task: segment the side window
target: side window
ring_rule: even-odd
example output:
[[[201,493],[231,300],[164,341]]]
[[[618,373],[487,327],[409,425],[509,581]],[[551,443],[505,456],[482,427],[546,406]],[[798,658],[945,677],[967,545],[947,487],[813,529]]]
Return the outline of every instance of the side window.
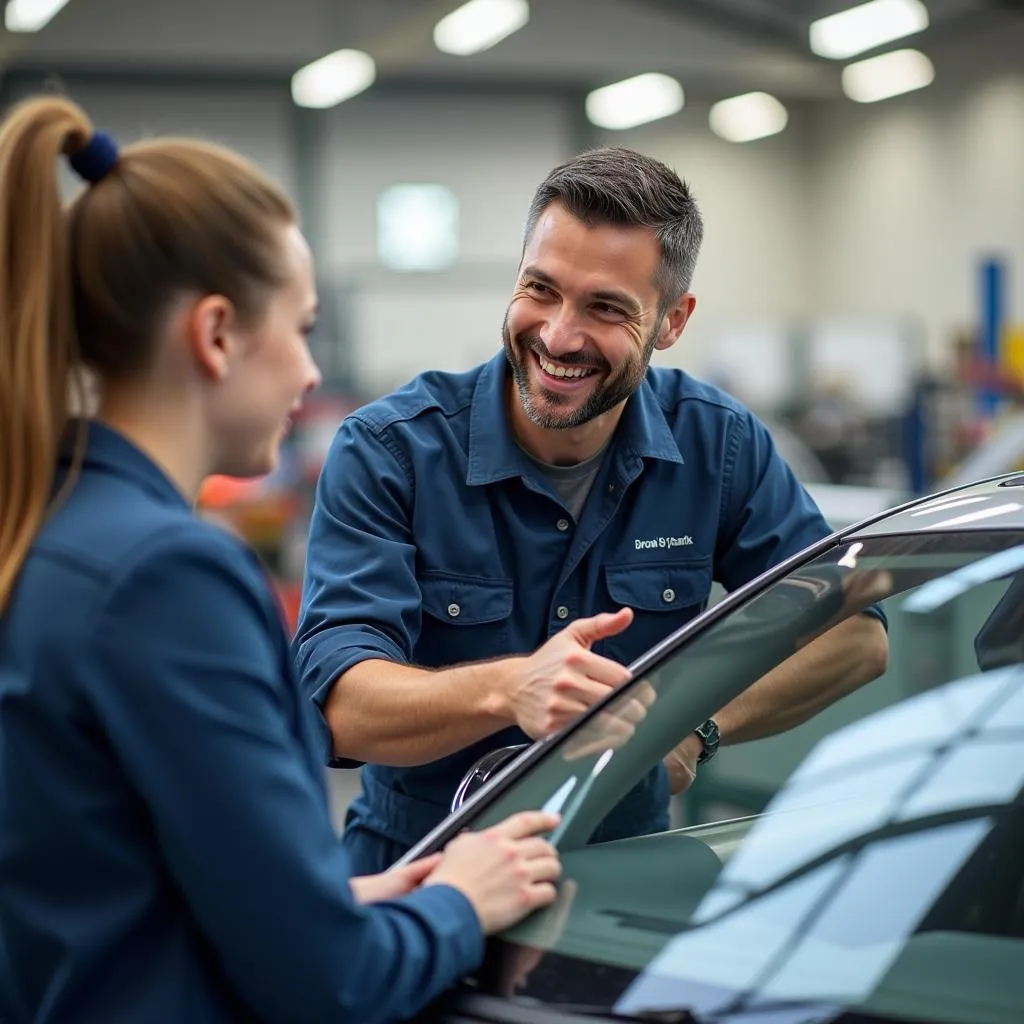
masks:
[[[701,769],[696,784],[672,804],[672,823],[678,827],[737,818],[761,812],[806,757],[826,737],[881,710],[946,683],[987,670],[1024,661],[1024,573],[952,587],[946,574],[934,576],[910,564],[893,572],[895,595],[878,602],[888,618],[889,661],[885,673],[796,727],[770,737],[724,748],[716,759]],[[924,575],[923,581],[902,590],[915,574]]]

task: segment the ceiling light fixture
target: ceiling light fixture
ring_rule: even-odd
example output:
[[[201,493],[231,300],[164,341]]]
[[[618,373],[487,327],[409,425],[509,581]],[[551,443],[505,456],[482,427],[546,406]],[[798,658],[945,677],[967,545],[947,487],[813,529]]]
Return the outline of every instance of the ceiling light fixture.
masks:
[[[684,92],[679,82],[668,76],[657,73],[645,73],[592,91],[586,98],[585,107],[588,119],[597,126],[614,130],[626,129],[677,113],[684,105]]]
[[[851,99],[861,103],[872,103],[926,87],[934,80],[934,68],[930,60],[921,52],[911,49],[905,49],[888,53],[849,65],[842,71],[842,87],[845,94]]]
[[[23,33],[32,33],[41,30],[67,4],[69,0],[9,0],[5,9],[5,26],[8,32]]]
[[[443,52],[460,56],[466,56],[487,50],[526,25],[529,19],[530,11],[527,0],[470,0],[440,20],[434,28],[433,39],[437,48]]]
[[[920,0],[872,0],[864,4],[813,22],[809,30],[809,44],[812,51],[820,56],[835,59],[845,59],[923,30],[929,26],[928,10]]]
[[[303,67],[293,75],[291,83],[292,99],[298,107],[321,109],[332,107],[362,92],[372,84],[376,76],[375,61],[367,54],[359,50],[343,49],[327,55]]]
[[[711,108],[709,115],[709,126],[717,135],[729,142],[742,143],[774,135],[782,131],[788,122],[788,112],[779,100],[766,92],[751,92],[717,102]]]

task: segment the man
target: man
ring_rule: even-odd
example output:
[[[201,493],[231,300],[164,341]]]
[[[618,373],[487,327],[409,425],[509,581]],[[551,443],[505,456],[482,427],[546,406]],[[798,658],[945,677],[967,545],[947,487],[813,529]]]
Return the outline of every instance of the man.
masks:
[[[628,678],[626,664],[705,608],[713,578],[732,590],[830,531],[753,414],[725,394],[674,370],[648,368],[652,355],[675,344],[696,304],[689,287],[702,235],[701,215],[686,185],[664,164],[623,148],[588,152],[552,171],[537,191],[528,214],[521,264],[503,328],[503,353],[465,374],[427,373],[343,422],[321,474],[313,516],[296,655],[303,683],[324,712],[336,757],[364,763],[362,793],[348,812],[345,839],[358,874],[382,870],[444,817],[460,777],[487,750],[555,732]],[[879,618],[859,615],[813,643],[702,726],[601,825],[602,840],[667,828],[669,787],[680,792],[719,743],[740,742],[790,727],[884,670],[887,638]]]

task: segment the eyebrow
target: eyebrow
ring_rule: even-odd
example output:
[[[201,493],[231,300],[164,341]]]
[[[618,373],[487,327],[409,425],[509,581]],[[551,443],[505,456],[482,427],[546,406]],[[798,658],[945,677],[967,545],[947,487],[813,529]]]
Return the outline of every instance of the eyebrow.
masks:
[[[640,304],[634,298],[623,292],[612,290],[599,290],[589,293],[589,297],[601,301],[610,302],[624,307],[627,312],[638,316],[642,311]],[[557,282],[547,273],[532,265],[525,268],[522,273],[523,278],[529,277],[547,285],[557,288]]]

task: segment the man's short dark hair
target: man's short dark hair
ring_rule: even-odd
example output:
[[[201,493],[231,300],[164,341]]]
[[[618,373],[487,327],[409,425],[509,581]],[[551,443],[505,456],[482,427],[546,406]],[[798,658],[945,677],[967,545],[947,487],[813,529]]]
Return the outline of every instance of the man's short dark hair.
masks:
[[[587,225],[601,224],[651,228],[662,249],[657,283],[661,294],[661,315],[689,288],[703,236],[703,226],[700,212],[688,186],[672,169],[660,161],[627,148],[607,147],[586,151],[552,170],[536,190],[528,212],[524,236],[524,249],[545,209],[554,202],[560,202],[567,211]]]

